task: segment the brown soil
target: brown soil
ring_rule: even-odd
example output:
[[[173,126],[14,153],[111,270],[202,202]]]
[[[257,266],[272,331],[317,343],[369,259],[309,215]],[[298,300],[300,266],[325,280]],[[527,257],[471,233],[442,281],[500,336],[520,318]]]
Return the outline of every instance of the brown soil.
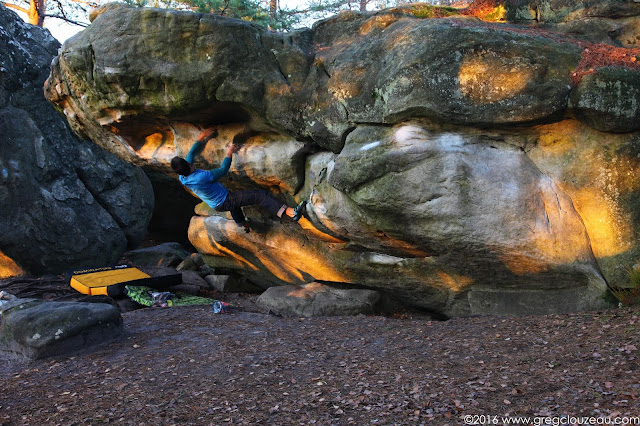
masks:
[[[0,424],[87,424],[109,422],[132,424],[399,424],[462,425],[466,416],[529,416],[576,416],[615,417],[640,415],[639,308],[565,315],[513,317],[468,317],[441,322],[422,317],[359,316],[304,319],[275,317],[255,311],[254,297],[244,296],[242,310],[229,314],[213,314],[208,306],[145,309],[124,313],[124,333],[120,339],[76,356],[41,360],[29,364],[0,355]],[[476,424],[503,424],[499,417],[489,423],[478,417]]]

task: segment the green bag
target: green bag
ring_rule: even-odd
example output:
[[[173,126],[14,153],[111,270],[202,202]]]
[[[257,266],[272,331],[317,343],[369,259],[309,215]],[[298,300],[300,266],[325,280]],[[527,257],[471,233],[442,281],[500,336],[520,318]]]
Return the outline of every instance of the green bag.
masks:
[[[126,286],[127,296],[132,300],[144,306],[153,306],[154,302],[152,294],[159,290],[144,286]],[[177,292],[175,296],[167,300],[167,306],[210,305],[216,300],[214,299],[190,295]]]

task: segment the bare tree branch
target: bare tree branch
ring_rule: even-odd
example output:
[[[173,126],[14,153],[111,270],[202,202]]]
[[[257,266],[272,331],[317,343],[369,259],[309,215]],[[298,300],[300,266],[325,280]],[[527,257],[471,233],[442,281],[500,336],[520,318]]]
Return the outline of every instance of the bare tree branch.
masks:
[[[83,0],[73,0],[74,3],[80,3],[91,7],[94,8],[98,7],[98,3],[93,1]]]
[[[79,26],[85,28],[89,26],[88,24],[77,21],[67,18],[67,17],[54,14],[45,14],[41,16],[43,16],[46,18],[54,18],[62,20],[71,24]]]
[[[220,11],[220,16],[224,16],[226,11],[229,6],[230,2],[229,0],[224,1],[225,5],[221,12]]]
[[[19,11],[28,14],[29,10],[25,8],[11,3],[3,2],[2,3],[3,5],[9,8],[11,8]]]

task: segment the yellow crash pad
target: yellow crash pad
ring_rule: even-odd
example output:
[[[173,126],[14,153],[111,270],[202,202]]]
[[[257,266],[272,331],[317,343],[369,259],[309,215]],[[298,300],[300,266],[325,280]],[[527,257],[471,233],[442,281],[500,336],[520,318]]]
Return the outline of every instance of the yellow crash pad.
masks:
[[[127,284],[133,281],[151,278],[150,276],[136,268],[125,265],[121,265],[112,267],[95,268],[71,272],[70,286],[82,294],[93,295],[113,295],[114,291],[109,291],[109,287],[119,284],[123,284],[113,289],[116,293],[121,293],[125,283]]]

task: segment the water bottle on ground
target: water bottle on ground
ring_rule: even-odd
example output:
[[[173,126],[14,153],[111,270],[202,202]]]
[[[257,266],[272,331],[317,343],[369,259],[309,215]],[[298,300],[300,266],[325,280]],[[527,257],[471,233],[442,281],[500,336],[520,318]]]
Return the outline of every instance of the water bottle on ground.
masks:
[[[212,305],[212,309],[213,313],[217,314],[220,313],[227,313],[231,312],[231,307],[228,303],[216,300],[217,301],[214,301]]]

